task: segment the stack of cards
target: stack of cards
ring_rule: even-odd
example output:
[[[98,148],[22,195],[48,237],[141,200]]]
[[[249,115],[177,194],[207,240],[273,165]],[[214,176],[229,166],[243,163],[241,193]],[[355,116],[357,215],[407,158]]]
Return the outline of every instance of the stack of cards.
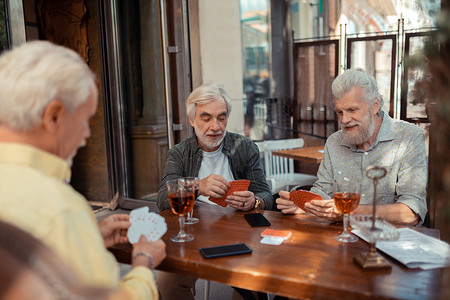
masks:
[[[148,241],[157,241],[166,233],[167,229],[167,225],[163,217],[153,212],[150,212],[147,206],[132,210],[130,213],[130,221],[131,225],[128,229],[128,233],[127,234],[129,242],[133,244],[139,241],[141,235],[145,235]]]
[[[261,233],[261,235],[262,239],[261,239],[260,243],[265,244],[276,245],[280,245],[284,240],[288,239],[291,235],[291,231],[286,230],[266,229]]]
[[[319,195],[308,191],[302,190],[294,190],[290,192],[290,200],[294,202],[298,207],[305,211],[305,203],[309,202],[312,200],[323,200],[322,196]]]
[[[226,193],[225,195],[220,198],[217,198],[209,197],[209,200],[223,207],[227,207],[227,203],[225,201],[228,195],[232,195],[234,192],[241,191],[247,191],[250,184],[250,180],[236,180],[230,182],[230,187]]]

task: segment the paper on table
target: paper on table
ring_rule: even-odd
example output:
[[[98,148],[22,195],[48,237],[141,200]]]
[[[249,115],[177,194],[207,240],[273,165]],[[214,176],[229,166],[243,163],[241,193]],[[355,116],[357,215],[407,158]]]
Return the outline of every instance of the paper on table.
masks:
[[[408,267],[411,268],[415,268],[430,269],[450,266],[450,248],[449,244],[437,239],[408,228],[399,228],[400,235],[398,240],[394,241],[376,241],[376,248],[391,256]],[[351,232],[367,241],[367,237],[363,236],[360,230],[356,229]]]

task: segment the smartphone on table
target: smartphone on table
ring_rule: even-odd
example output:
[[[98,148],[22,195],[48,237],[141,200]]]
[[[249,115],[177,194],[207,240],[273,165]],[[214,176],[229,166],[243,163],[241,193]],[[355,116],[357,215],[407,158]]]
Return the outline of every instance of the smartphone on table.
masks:
[[[252,227],[269,226],[272,224],[265,218],[263,214],[259,213],[247,213],[249,214],[244,214],[244,217],[247,221]]]
[[[214,258],[228,256],[244,254],[248,254],[252,252],[252,250],[249,246],[244,243],[238,243],[236,244],[223,245],[219,246],[207,247],[200,248],[200,253],[206,258]]]

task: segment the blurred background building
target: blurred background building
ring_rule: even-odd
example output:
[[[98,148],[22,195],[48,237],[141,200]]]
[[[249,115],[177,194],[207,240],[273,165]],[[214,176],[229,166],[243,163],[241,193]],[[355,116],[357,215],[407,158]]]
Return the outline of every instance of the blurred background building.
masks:
[[[0,52],[30,40],[44,39],[73,48],[84,58],[97,75],[101,101],[96,115],[92,122],[92,138],[75,158],[72,185],[90,200],[109,202],[116,194],[123,207],[132,207],[154,201],[169,147],[193,133],[186,115],[184,102],[192,89],[208,81],[222,83],[231,96],[233,106],[228,129],[256,140],[303,137],[306,146],[323,145],[327,137],[337,129],[330,88],[332,80],[347,67],[362,67],[377,79],[386,102],[384,108],[391,116],[418,124],[428,133],[429,121],[421,93],[415,85],[425,74],[423,69],[405,64],[406,58],[420,51],[430,32],[435,29],[433,19],[440,10],[440,1],[434,0],[230,0],[136,0],[130,1],[108,0],[0,0]]]

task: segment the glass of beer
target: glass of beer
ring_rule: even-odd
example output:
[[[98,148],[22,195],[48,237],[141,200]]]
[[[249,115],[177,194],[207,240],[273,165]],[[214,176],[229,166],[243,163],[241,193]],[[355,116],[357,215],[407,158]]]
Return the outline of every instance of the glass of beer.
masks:
[[[179,215],[179,223],[180,229],[177,235],[171,237],[171,240],[175,242],[187,242],[193,240],[194,238],[193,234],[188,234],[184,231],[185,223],[185,216],[193,207],[195,199],[195,183],[191,182],[183,181],[178,179],[174,179],[166,182],[168,193],[168,197],[171,209],[173,213]]]
[[[197,177],[183,177],[178,180],[183,181],[188,183],[190,182],[194,184],[195,186],[195,197],[194,202],[197,199],[199,191],[199,178]],[[187,217],[185,221],[185,224],[192,225],[190,224],[195,224],[199,222],[199,219],[194,217],[193,216],[193,212],[194,206],[191,208],[193,209],[188,212]]]
[[[355,242],[359,239],[355,236],[350,234],[348,230],[348,218],[349,214],[353,214],[358,207],[360,200],[360,193],[361,185],[358,181],[352,180],[347,179],[349,178],[344,178],[340,180],[334,180],[333,185],[333,196],[335,205],[337,209],[343,216],[343,232],[340,234],[334,236],[335,239],[341,242],[347,243],[351,242]]]

